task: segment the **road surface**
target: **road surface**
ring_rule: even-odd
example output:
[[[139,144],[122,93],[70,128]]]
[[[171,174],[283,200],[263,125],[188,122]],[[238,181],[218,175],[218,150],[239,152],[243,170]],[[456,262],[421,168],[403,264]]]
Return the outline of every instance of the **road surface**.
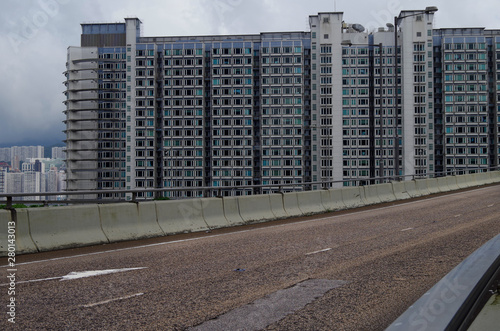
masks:
[[[386,204],[359,209],[201,233],[21,256],[17,256],[15,294],[9,295],[9,274],[5,258],[0,260],[2,314],[0,329],[135,330],[259,330],[383,330],[450,270],[475,250],[500,232],[500,185],[496,185],[422,199]],[[9,322],[7,305],[13,296],[15,300],[15,325]]]

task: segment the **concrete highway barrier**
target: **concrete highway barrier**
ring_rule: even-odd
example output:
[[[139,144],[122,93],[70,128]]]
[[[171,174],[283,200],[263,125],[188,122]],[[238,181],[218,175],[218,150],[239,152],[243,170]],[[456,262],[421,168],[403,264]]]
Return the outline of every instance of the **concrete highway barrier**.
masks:
[[[14,226],[11,211],[5,210],[0,210],[0,226],[2,227],[0,231],[0,257],[8,256],[8,252],[13,251],[11,247],[10,251],[8,245],[14,243],[15,251],[14,249],[15,254],[25,254],[39,252],[31,237],[29,230],[29,224],[27,210],[25,209],[18,209],[14,211],[16,214],[16,221]],[[9,234],[15,236],[15,242],[10,240],[9,239]]]
[[[204,219],[210,229],[214,229],[219,228],[228,227],[229,223],[224,214],[223,198],[205,198],[201,199],[202,213]]]
[[[323,195],[322,196],[324,199],[323,198],[322,202],[326,209],[330,211],[342,210],[347,208],[343,201],[342,196],[342,189],[340,188],[334,188],[332,189],[324,190],[322,191]]]
[[[488,172],[481,172],[483,173],[479,173],[473,174],[475,181],[477,185],[484,185],[492,183],[491,176],[492,175]]]
[[[0,232],[0,257],[7,256],[9,243],[8,245],[8,242],[9,228],[13,228],[14,233],[13,234],[15,235],[16,228],[15,225],[12,227],[9,226],[9,223],[12,222],[11,216],[11,212],[9,211],[4,210],[0,210],[0,227],[1,225]]]
[[[383,184],[379,184],[375,185],[375,186],[377,190],[377,194],[381,202],[391,202],[397,200],[395,195],[393,191],[393,185],[390,183],[381,183]]]
[[[223,197],[222,202],[223,200],[224,214],[224,215],[227,221],[230,226],[235,226],[244,224],[245,222],[241,216],[240,215],[240,214],[237,197]]]
[[[237,198],[240,214],[240,215],[245,222],[259,222],[273,219],[276,217],[272,212],[270,200],[269,195],[263,194],[264,195],[241,196]]]
[[[431,194],[428,188],[426,179],[416,179],[418,180],[414,180],[417,190],[419,191],[421,196],[423,195],[423,196]]]
[[[401,182],[397,181],[398,182],[391,182],[392,188],[393,193],[397,201],[398,200],[402,200],[411,198],[411,196],[407,190],[405,186],[405,182]]]
[[[324,212],[327,210],[322,203],[321,190],[314,190],[316,191],[311,191],[297,192],[298,205],[303,214],[308,215],[306,214],[311,214]]]
[[[500,171],[493,172],[386,183],[359,187],[347,187],[325,190],[232,197],[177,200],[120,204],[16,209],[16,253],[20,254],[84,246],[188,232],[206,231],[210,229],[241,225],[247,223],[268,221],[283,218],[359,207],[379,203],[418,197],[424,195],[482,185],[500,181]],[[5,256],[7,252],[8,227],[4,225],[0,233],[0,256]],[[0,210],[0,224],[9,224],[12,215],[10,211]]]
[[[448,185],[448,178],[450,177],[440,177],[436,178],[438,186],[440,192],[448,192],[451,190],[449,186]]]
[[[491,179],[493,183],[497,183],[500,182],[500,171],[492,171],[494,172],[490,172]]]
[[[166,234],[172,234],[203,231],[210,230],[202,215],[202,204],[201,199],[197,198],[197,199],[176,200],[164,201],[159,201],[155,202],[157,216],[158,218],[158,223],[162,230]]]
[[[342,198],[343,202],[347,208],[352,208],[361,207],[365,205],[361,197],[361,193],[362,187],[345,187],[343,188],[342,189]]]
[[[419,197],[423,195],[425,193],[422,193],[420,189],[417,187],[417,183],[415,180],[412,180],[408,181],[404,181],[404,184],[406,192],[410,195],[411,198]],[[429,193],[425,184],[425,186],[426,194],[430,194]]]
[[[364,193],[364,197],[365,203],[366,205],[377,204],[381,202],[381,200],[378,195],[377,189],[377,185],[367,185],[369,186],[365,186],[361,187],[361,191],[362,189]],[[363,195],[361,195],[362,200],[363,199]]]
[[[156,205],[154,201],[148,202],[140,202],[138,205],[138,210],[140,225],[143,229],[144,238],[146,238],[165,235],[165,234],[159,225],[158,220],[157,214]]]
[[[458,186],[457,180],[456,176],[446,176],[448,177],[444,177],[447,182],[448,188],[452,191],[461,189]]]
[[[114,242],[128,240],[133,240],[154,237],[164,235],[164,233],[158,224],[156,212],[154,203],[150,202],[149,203],[133,204],[135,203],[125,204],[107,204],[99,205],[99,210],[102,229],[110,242]]]
[[[98,205],[86,205],[82,206],[55,207],[37,208],[27,209],[31,236],[39,251],[48,251],[66,248],[109,243],[109,241],[102,230],[101,225]]]
[[[429,192],[432,194],[440,193],[441,191],[439,187],[438,181],[437,178],[426,178],[428,179],[423,179],[421,180],[425,181]]]
[[[456,176],[457,186],[461,189],[468,188],[472,186],[473,186],[473,182],[474,180],[472,176],[468,175],[458,175]]]
[[[363,207],[364,206],[372,204],[370,203],[369,203],[366,197],[366,194],[363,186],[360,186],[360,198],[362,202]]]
[[[280,193],[276,194],[268,194],[270,199],[271,209],[276,218],[284,218],[289,217],[284,208],[283,199],[283,195]]]
[[[16,209],[16,248],[18,253],[21,254],[34,253],[39,251],[33,240],[31,236],[30,229],[28,214],[27,209]]]
[[[283,202],[284,208],[287,214],[292,217],[301,216],[305,214],[301,209],[299,205],[298,195],[297,192],[289,192],[287,193],[283,193]]]

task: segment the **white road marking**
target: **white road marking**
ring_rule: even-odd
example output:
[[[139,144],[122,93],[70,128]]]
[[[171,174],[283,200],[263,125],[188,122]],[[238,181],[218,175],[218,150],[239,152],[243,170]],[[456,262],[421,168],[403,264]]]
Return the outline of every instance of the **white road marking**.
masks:
[[[61,279],[63,277],[51,277],[49,278],[39,279],[24,281],[20,281],[16,282],[16,286],[18,284],[28,283],[37,282],[53,280],[57,279]],[[0,287],[7,286],[10,284],[0,284]]]
[[[489,205],[486,207],[493,207],[495,205],[493,204]]]
[[[64,276],[46,278],[23,281],[16,282],[16,284],[30,283],[37,282],[53,280],[60,279],[60,281],[91,277],[96,276],[108,274],[117,273],[135,270],[145,269],[147,267],[141,267],[137,268],[131,268],[117,269],[99,270],[93,271],[75,272],[71,272]],[[0,284],[0,287],[10,285],[8,284]]]
[[[305,254],[306,256],[320,253],[332,250],[332,248],[328,248],[324,249],[308,253]]]
[[[461,216],[462,216],[462,214],[458,214],[458,215],[453,216],[456,218],[457,218]]]
[[[401,232],[412,230],[415,228],[408,228],[406,229],[401,230]]]
[[[81,306],[87,308],[105,304],[116,301],[124,300],[127,299],[143,295],[145,293],[137,293],[132,295],[116,298],[107,300],[95,303],[83,305]]]
[[[62,277],[61,281],[66,280],[71,280],[90,277],[103,275],[115,273],[125,272],[135,270],[139,270],[147,268],[145,267],[139,267],[137,268],[130,268],[116,269],[100,270],[92,271],[76,272],[72,272]]]
[[[67,259],[77,258],[103,254],[112,253],[130,250],[146,248],[173,244],[212,238],[232,235],[256,231],[273,228],[283,227],[298,224],[304,224],[327,220],[332,220],[348,216],[371,213],[375,210],[391,209],[403,206],[421,203],[424,200],[415,201],[389,206],[362,211],[359,211],[341,215],[334,216],[330,216],[322,218],[304,221],[278,225],[261,228],[238,231],[236,231],[229,233],[206,236],[195,238],[185,239],[153,244],[143,245],[124,248],[91,253],[81,254],[63,257],[42,260],[20,263],[16,263],[16,266],[55,261]],[[441,199],[452,196],[463,195],[471,193],[473,191],[481,191],[491,189],[491,187],[487,187],[474,190],[444,195],[442,196],[428,198],[424,201],[429,201]],[[2,265],[0,268],[6,268],[10,265]]]

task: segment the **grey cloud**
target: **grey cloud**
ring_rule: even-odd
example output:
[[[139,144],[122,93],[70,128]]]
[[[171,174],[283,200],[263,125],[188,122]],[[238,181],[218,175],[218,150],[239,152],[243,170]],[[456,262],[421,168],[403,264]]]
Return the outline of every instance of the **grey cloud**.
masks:
[[[61,132],[64,128],[63,84],[67,47],[80,45],[81,22],[122,22],[124,17],[135,16],[141,18],[145,35],[200,35],[225,33],[236,34],[248,34],[277,31],[308,31],[308,16],[319,12],[334,11],[334,0],[289,1],[291,0],[187,0],[183,1],[165,0],[138,1],[134,0],[83,1],[71,0],[28,0],[24,1],[6,0],[0,4],[0,73],[0,145],[19,144],[23,141],[59,141],[65,138]],[[418,3],[409,0],[365,1],[336,0],[336,9],[343,12],[346,21],[364,24],[374,21],[390,20],[394,14],[391,8],[418,9],[433,5],[439,8],[435,22],[438,27],[483,26],[490,28],[499,28],[500,2],[492,0],[479,2],[439,0],[425,0]]]

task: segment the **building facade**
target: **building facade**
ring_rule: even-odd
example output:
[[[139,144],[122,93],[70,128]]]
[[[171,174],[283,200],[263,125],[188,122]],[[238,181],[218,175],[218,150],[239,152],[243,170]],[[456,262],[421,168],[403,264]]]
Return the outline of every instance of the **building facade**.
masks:
[[[7,167],[0,165],[0,193],[6,193],[6,179],[8,171],[8,167]]]
[[[23,189],[24,181],[23,173],[19,172],[6,172],[5,175],[5,192],[3,193],[23,193]]]
[[[7,162],[9,162],[10,164],[11,158],[11,151],[10,147],[5,147],[7,148],[0,148],[0,161]]]
[[[296,189],[357,185],[414,175],[421,176],[485,169],[499,165],[498,109],[499,31],[479,29],[433,29],[433,10],[401,11],[394,24],[368,33],[359,25],[344,22],[342,13],[321,13],[310,17],[310,31],[269,33],[249,35],[174,37],[146,37],[141,35],[141,21],[135,18],[126,18],[125,23],[105,24],[82,24],[81,47],[68,47],[66,79],[67,190],[110,189],[116,194],[101,194],[100,198],[123,198],[119,190],[139,188],[189,188],[194,190],[167,193],[173,197],[212,195],[238,195],[281,190],[281,185],[297,184]],[[251,185],[269,185],[262,189]]]
[[[0,148],[0,161],[10,162],[12,167],[16,170],[20,170],[22,166],[21,167],[21,163],[26,162],[30,158],[44,158],[44,146],[12,146],[14,147]]]
[[[444,29],[436,30],[434,34],[434,52],[439,60],[439,76],[436,80],[436,88],[439,93],[439,99],[436,105],[436,115],[439,122],[440,134],[436,149],[439,154],[438,163],[438,169],[447,173],[480,168],[486,169],[499,164],[498,153],[499,142],[498,137],[499,127],[498,92],[500,88],[499,62],[500,56],[500,31],[471,28],[467,29]]]
[[[52,147],[51,152],[51,158],[54,159],[66,159],[66,148],[64,147]]]

